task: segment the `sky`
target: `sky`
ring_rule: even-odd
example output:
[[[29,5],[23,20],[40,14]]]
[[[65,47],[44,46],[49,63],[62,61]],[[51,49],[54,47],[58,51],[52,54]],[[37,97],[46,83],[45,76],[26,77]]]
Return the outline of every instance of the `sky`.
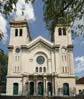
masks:
[[[29,17],[26,11],[28,10],[25,10],[25,15],[29,18],[28,20],[29,28],[31,35],[32,39],[34,39],[39,36],[41,36],[47,39],[48,40],[50,40],[50,37],[49,32],[46,28],[45,23],[43,19],[43,4],[41,0],[36,0],[34,4],[33,5],[33,9],[31,5],[26,7],[28,8],[27,9],[29,8],[27,7],[31,7],[31,12],[29,11],[28,13],[32,16],[32,20],[30,16]],[[77,39],[73,40],[74,50],[73,48],[74,60],[74,65],[76,77],[77,76],[81,77],[84,76],[84,38],[82,37],[78,37],[80,38],[75,38]],[[4,50],[6,54],[8,51],[7,47],[8,45],[9,40],[10,32],[9,34],[10,30],[8,26],[7,28],[7,32],[6,39],[8,34],[8,39],[4,42],[0,42],[0,48]],[[12,13],[11,16],[13,16],[16,14]],[[19,7],[20,5],[18,3]],[[18,10],[18,5],[17,7]],[[18,0],[20,1],[22,0]]]

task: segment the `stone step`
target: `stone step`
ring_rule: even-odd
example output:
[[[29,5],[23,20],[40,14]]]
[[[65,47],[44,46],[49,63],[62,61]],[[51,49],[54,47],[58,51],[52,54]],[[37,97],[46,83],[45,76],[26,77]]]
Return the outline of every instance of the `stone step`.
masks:
[[[51,97],[39,96],[0,96],[0,99],[84,99],[84,96],[80,96],[72,97],[58,97],[60,96],[55,97]]]

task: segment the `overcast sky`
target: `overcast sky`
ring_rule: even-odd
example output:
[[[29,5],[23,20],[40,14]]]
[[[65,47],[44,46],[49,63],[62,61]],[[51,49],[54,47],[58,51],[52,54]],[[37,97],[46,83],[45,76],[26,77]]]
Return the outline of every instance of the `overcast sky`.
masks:
[[[36,1],[33,6],[33,8],[31,4],[29,5],[24,5],[26,6],[25,15],[29,18],[28,20],[30,32],[33,39],[34,39],[40,35],[49,40],[50,40],[50,37],[49,32],[46,28],[45,24],[43,20],[43,2],[42,4],[41,0],[36,0]],[[74,55],[74,61],[75,73],[76,75],[82,77],[80,76],[84,76],[84,38],[80,37],[81,38],[77,38],[73,41],[74,47],[74,51],[73,49]],[[6,53],[8,52],[7,45],[8,47],[9,37],[9,26],[7,30],[8,38],[8,39],[5,43],[1,42],[0,43],[0,48],[2,48]],[[19,5],[18,3],[17,8],[21,8],[22,9],[20,4],[25,4],[24,3],[24,1],[23,3],[20,1],[23,1],[23,0],[19,0]],[[30,11],[29,9],[28,12],[27,13],[27,8],[28,10],[30,7]],[[20,10],[19,13],[21,13]],[[31,15],[31,16],[27,16],[30,15]],[[1,16],[0,19],[1,21]],[[0,25],[1,27],[1,22]],[[2,26],[4,27],[3,24]],[[30,17],[32,16],[32,18]],[[7,38],[7,35],[6,36]]]

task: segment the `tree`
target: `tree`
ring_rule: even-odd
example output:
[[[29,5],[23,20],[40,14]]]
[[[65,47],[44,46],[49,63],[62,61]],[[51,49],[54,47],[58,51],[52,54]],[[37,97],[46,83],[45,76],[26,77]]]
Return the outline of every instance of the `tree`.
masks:
[[[75,20],[79,20],[83,18],[84,16],[84,0],[42,0],[44,3],[44,8],[43,6],[44,14],[44,20],[47,27],[51,34],[51,39],[53,42],[54,38],[53,40],[54,29],[57,24],[66,24],[71,25],[72,22],[73,24]],[[15,5],[15,7],[18,0],[1,0],[0,3],[0,13],[1,13],[7,16],[8,15],[10,15],[10,11],[11,13],[13,9],[15,11],[16,9],[12,7]],[[34,2],[35,0],[25,0],[26,3],[28,3],[28,1],[30,1]],[[84,26],[82,25],[78,25],[78,28],[82,29],[80,28]],[[0,35],[1,40],[3,35],[1,34],[0,34]],[[73,34],[77,34],[73,31],[72,32]],[[84,30],[84,29],[83,27],[82,31]]]
[[[13,5],[15,5],[15,7],[18,0],[1,0],[0,3],[0,13],[7,15],[11,14],[9,13],[12,12],[13,8]],[[28,1],[31,1],[32,3],[36,0],[25,0],[26,3],[28,3]],[[16,10],[15,8],[14,10]]]
[[[46,25],[48,29],[51,33],[51,39],[53,42],[54,38],[53,40],[54,29],[57,24],[65,24],[70,25],[73,21],[73,24],[76,19],[79,20],[83,18],[84,14],[84,0],[43,0],[44,2],[44,18]],[[79,27],[81,27],[80,25]],[[74,34],[74,31],[73,32]]]
[[[6,29],[8,25],[8,22],[7,21],[8,21],[8,17],[9,17],[11,16],[14,17],[14,15],[17,15],[17,12],[19,11],[19,14],[20,14],[20,10],[23,10],[24,9],[25,10],[25,7],[26,7],[26,10],[27,10],[27,8],[29,8],[30,5],[31,5],[31,2],[34,2],[34,0],[0,0],[0,42],[3,39],[6,40],[7,37],[7,31]],[[17,8],[17,3],[19,3],[19,7]],[[30,14],[28,18],[30,18],[30,15],[33,16],[33,14],[32,15]],[[27,17],[27,11],[25,11]],[[29,7],[28,4],[25,3],[29,3]],[[30,9],[32,10],[32,7]],[[22,5],[20,6],[20,4]],[[31,1],[31,2],[28,1]],[[4,27],[2,28],[2,27]],[[29,9],[28,9],[29,10]],[[33,12],[33,11],[32,11]],[[3,29],[4,28],[4,29]]]
[[[3,92],[7,91],[6,90],[6,80],[7,70],[8,58],[6,54],[4,54],[3,50],[0,49],[0,93]]]

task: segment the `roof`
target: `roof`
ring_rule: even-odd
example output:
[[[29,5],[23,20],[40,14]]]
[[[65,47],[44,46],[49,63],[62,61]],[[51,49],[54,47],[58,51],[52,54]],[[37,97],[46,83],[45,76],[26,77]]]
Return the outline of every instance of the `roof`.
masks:
[[[53,46],[53,43],[52,43],[44,38],[40,36],[35,39],[31,41],[31,42],[26,45],[23,45],[20,47],[25,48],[32,48],[30,47],[34,46],[39,43],[43,43],[44,44],[50,48],[54,47]],[[56,46],[57,48],[57,45]]]
[[[17,16],[12,19],[12,21],[26,21],[26,17],[22,15],[21,16]]]
[[[14,25],[23,25],[21,24],[25,25],[23,24],[27,25],[27,22],[26,17],[21,15],[22,16],[17,16],[13,18],[10,20],[10,24],[11,26]]]
[[[53,45],[53,43],[52,43],[41,36],[38,36],[37,38],[31,41],[28,45],[29,47],[34,45],[40,42],[42,42],[49,46],[50,47],[54,46]]]
[[[84,84],[84,77],[81,78],[76,81],[76,84]]]
[[[11,27],[27,27],[28,31],[29,34],[28,34],[31,41],[31,37],[29,29],[27,20],[25,16],[23,15],[19,16],[17,16],[10,20],[10,23]]]

